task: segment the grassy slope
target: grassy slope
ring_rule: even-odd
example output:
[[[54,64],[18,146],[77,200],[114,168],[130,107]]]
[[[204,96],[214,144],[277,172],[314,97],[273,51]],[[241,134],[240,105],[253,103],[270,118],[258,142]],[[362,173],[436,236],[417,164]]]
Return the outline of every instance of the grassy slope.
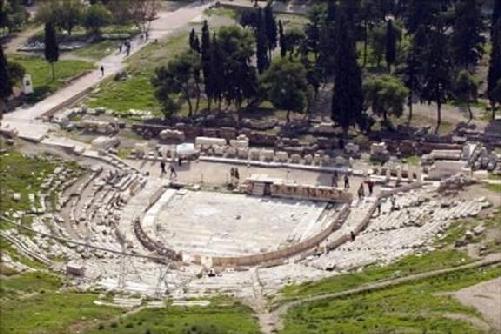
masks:
[[[117,322],[110,322],[100,325],[86,334],[111,333],[118,334],[153,333],[221,333],[250,334],[259,333],[257,322],[253,317],[250,309],[237,303],[227,303],[222,304],[215,302],[206,308],[200,307],[192,307],[188,308],[178,307],[168,307],[164,309],[145,309],[137,313],[127,317]]]
[[[372,282],[380,280],[393,278],[448,267],[458,266],[465,263],[468,259],[467,255],[459,251],[453,250],[446,250],[429,253],[421,256],[417,255],[410,255],[396,262],[386,266],[370,266],[361,272],[337,275],[319,282],[310,282],[298,285],[294,285],[288,286],[283,289],[284,299],[293,299],[306,296],[327,293],[333,293],[357,287]]]
[[[121,42],[119,41],[103,40],[89,45],[80,49],[74,51],[71,53],[77,56],[91,59],[96,61],[101,59],[108,55],[118,51],[118,47]]]
[[[100,87],[99,92],[92,94],[86,103],[90,106],[95,107],[100,106],[113,109],[114,111],[124,112],[130,109],[148,110],[159,113],[160,108],[156,100],[153,95],[153,88],[150,82],[155,67],[165,64],[177,54],[178,54],[187,47],[187,34],[181,34],[164,41],[150,44],[136,54],[130,57],[127,68],[130,78],[125,81],[114,81],[110,80],[104,83]]]
[[[71,326],[85,327],[94,325],[95,321],[107,319],[120,314],[121,310],[113,308],[98,306],[93,303],[98,297],[94,294],[83,294],[71,292],[61,292],[57,290],[63,285],[58,277],[50,274],[36,272],[19,275],[8,278],[2,278],[0,293],[0,332],[17,334],[32,333],[66,333],[73,332],[68,330]]]
[[[286,317],[285,327],[282,333],[409,333],[478,333],[481,332],[465,322],[445,318],[444,313],[457,313],[476,316],[475,310],[462,305],[451,297],[443,294],[476,284],[478,282],[492,279],[501,275],[501,267],[490,269],[472,269],[428,279],[421,281],[360,295],[337,299],[304,304],[289,311]]]
[[[49,94],[53,93],[64,85],[66,81],[86,71],[94,68],[94,64],[85,61],[65,60],[58,61],[55,65],[55,80],[52,80],[51,67],[42,57],[34,56],[10,55],[8,57],[9,61],[17,62],[25,68],[27,74],[31,74],[35,91],[35,93],[28,99],[31,101],[38,101],[43,99]]]

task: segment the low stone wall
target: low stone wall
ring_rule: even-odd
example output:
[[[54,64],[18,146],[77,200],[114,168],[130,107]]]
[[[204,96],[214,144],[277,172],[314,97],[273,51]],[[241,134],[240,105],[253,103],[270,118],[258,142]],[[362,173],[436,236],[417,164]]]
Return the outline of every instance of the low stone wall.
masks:
[[[324,230],[318,234],[306,240],[300,242],[290,247],[265,253],[235,257],[213,257],[212,262],[214,267],[232,267],[253,266],[261,264],[285,259],[303,252],[309,249],[316,247],[334,231],[340,228],[343,222],[349,214],[349,206],[345,205],[341,210],[337,218]]]

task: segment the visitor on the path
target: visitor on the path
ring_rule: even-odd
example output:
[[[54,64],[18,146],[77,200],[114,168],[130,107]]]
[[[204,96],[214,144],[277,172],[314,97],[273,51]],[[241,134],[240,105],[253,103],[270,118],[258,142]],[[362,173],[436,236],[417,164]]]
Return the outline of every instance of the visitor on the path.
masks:
[[[169,170],[170,168],[170,173],[169,178],[177,178],[177,174],[175,170],[173,165],[170,165]]]
[[[332,178],[332,187],[333,187],[337,188],[338,186],[338,175],[337,171],[335,171]]]
[[[165,174],[166,172],[165,168],[166,166],[165,160],[164,162],[163,159],[160,163],[161,173],[161,175]]]
[[[365,194],[364,190],[363,183],[361,183],[359,188],[358,191],[358,195],[360,201],[364,196]]]
[[[100,68],[101,71],[101,75],[103,78],[104,74],[104,67],[102,64]]]
[[[377,204],[378,214],[378,216],[381,215],[381,209],[382,203],[380,199]]]
[[[396,208],[396,200],[394,195],[391,195],[390,199],[391,203],[391,211],[394,211]]]
[[[178,165],[181,166],[182,166],[182,161],[181,157],[178,157]]]
[[[123,53],[122,52],[122,48],[123,44],[122,41],[119,45],[119,54]]]
[[[369,194],[369,196],[372,196],[373,192],[374,185],[374,181],[371,180],[367,181],[367,182]]]
[[[130,54],[131,49],[131,45],[130,41],[127,40],[125,45],[126,47],[126,56],[129,56]]]
[[[349,184],[349,179],[348,174],[345,174],[344,177],[344,188],[347,189],[350,187]]]

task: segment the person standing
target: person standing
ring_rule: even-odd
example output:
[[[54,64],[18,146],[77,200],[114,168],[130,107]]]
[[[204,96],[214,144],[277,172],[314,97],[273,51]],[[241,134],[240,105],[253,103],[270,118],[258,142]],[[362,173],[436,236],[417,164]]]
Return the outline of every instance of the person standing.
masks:
[[[347,189],[350,187],[349,184],[349,179],[348,174],[345,174],[344,177],[344,188]]]
[[[103,78],[104,74],[104,67],[102,64],[100,68],[101,71],[101,75]]]

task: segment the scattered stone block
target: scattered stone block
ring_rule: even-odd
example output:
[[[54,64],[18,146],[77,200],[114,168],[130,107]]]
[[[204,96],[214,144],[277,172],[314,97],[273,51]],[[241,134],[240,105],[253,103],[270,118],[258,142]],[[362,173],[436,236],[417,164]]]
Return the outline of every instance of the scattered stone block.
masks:
[[[275,156],[276,161],[281,162],[287,162],[289,158],[288,153],[286,152],[280,151],[276,153]]]

